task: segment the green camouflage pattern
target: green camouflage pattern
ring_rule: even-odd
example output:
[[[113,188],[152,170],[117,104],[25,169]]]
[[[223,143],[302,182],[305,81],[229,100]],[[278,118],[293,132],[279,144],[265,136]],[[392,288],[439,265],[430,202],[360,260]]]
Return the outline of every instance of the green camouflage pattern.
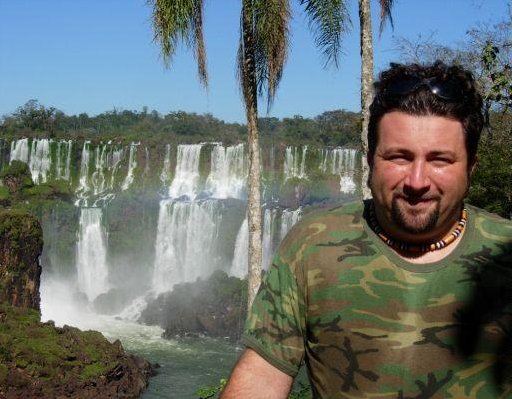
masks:
[[[469,399],[512,398],[512,254],[512,223],[468,205],[468,222],[465,233],[455,249],[439,263],[413,264],[398,256],[376,236],[366,223],[367,205],[354,203],[317,213],[298,223],[283,241],[263,282],[246,323],[244,343],[285,373],[295,376],[302,363],[306,365],[315,398],[377,398],[410,399],[445,398]]]

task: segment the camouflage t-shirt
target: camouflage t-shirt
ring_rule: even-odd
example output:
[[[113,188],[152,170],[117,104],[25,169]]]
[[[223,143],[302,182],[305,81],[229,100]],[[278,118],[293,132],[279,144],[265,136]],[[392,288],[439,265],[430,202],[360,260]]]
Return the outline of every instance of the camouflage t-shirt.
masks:
[[[283,242],[261,287],[247,321],[243,342],[285,373],[295,377],[301,364],[306,364],[315,398],[382,398],[405,399],[449,398],[464,399],[512,398],[511,376],[512,332],[512,223],[473,207],[468,206],[468,223],[462,239],[452,253],[439,262],[424,264],[413,264],[398,256],[367,227],[366,218],[368,205],[354,203],[322,212],[307,218],[295,226]]]

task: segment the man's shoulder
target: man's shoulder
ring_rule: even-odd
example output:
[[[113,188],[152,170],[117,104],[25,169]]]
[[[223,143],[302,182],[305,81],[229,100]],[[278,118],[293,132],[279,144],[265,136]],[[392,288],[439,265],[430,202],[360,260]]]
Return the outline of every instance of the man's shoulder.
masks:
[[[335,231],[349,231],[355,229],[359,230],[362,229],[364,205],[362,201],[357,201],[324,208],[319,208],[312,211],[307,214],[293,227],[285,240],[296,240],[302,237],[310,237],[315,236],[321,233],[331,233]]]
[[[471,205],[467,205],[467,208],[474,217],[476,230],[484,237],[496,238],[499,241],[503,241],[512,243],[512,220],[506,219],[497,215]]]

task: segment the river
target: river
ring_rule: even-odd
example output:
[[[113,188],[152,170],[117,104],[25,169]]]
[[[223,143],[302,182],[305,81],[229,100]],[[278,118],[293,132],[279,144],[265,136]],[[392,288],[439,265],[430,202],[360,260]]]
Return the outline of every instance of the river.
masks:
[[[157,375],[151,378],[148,387],[140,398],[144,399],[164,398],[169,399],[194,399],[196,390],[201,387],[217,385],[220,379],[228,376],[242,348],[222,339],[215,339],[206,337],[182,338],[167,340],[160,337],[163,331],[160,327],[142,325],[121,316],[98,315],[84,307],[77,306],[67,284],[47,280],[43,271],[41,290],[41,301],[42,321],[53,320],[57,326],[70,325],[85,330],[94,330],[102,332],[109,341],[119,339],[126,350],[131,353],[143,357],[153,364],[158,364]],[[122,316],[127,317],[125,312]]]

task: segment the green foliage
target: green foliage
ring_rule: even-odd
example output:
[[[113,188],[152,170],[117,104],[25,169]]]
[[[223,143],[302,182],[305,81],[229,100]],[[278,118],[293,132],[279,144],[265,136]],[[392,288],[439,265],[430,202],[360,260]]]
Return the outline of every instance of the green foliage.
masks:
[[[105,375],[117,366],[118,349],[113,347],[102,335],[96,332],[83,332],[72,327],[57,328],[51,323],[40,323],[38,313],[31,309],[13,307],[4,303],[0,305],[0,315],[2,319],[0,326],[0,339],[1,347],[0,356],[2,367],[0,367],[0,387],[2,383],[2,378],[6,373],[6,368],[13,367],[24,370],[31,377],[40,378],[79,379],[86,381]]]
[[[21,188],[25,187],[29,187],[33,185],[31,174],[28,165],[25,163],[17,160],[13,160],[10,164],[5,166],[0,172],[0,179],[4,181],[9,178],[17,179],[21,184]]]
[[[94,143],[110,141],[127,143],[131,141],[139,142],[148,147],[159,148],[162,142],[171,143],[188,143],[210,141],[220,141],[226,144],[235,144],[246,140],[247,126],[236,123],[227,123],[208,114],[201,115],[179,111],[172,111],[165,115],[161,115],[156,111],[147,112],[147,108],[141,112],[115,109],[92,117],[84,113],[68,116],[61,112],[53,124],[51,132],[35,128],[26,120],[18,118],[16,113],[6,116],[0,127],[0,136],[9,137],[41,137],[42,131],[62,139],[88,139]],[[286,144],[314,144],[334,146],[359,146],[360,114],[343,110],[326,111],[315,118],[306,118],[299,116],[281,119],[275,118],[259,118],[258,123],[262,142],[271,140]],[[73,159],[71,163],[80,161]]]
[[[512,134],[510,128],[512,121],[512,113],[502,114],[503,115],[492,114],[491,123],[491,130],[484,132],[481,141],[478,153],[478,162],[476,170],[472,177],[471,185],[468,197],[469,202],[484,209],[502,216],[508,218],[512,217]]]
[[[9,197],[9,192],[8,188],[4,186],[0,186],[0,201],[5,200]]]
[[[220,394],[227,384],[227,379],[221,378],[218,385],[202,387],[197,390],[196,393],[198,399],[209,399],[218,398]],[[310,385],[306,383],[299,382],[297,387],[289,394],[288,399],[311,399],[312,397],[311,389]]]
[[[493,104],[497,104],[508,107],[512,104],[512,68],[510,64],[506,62],[500,62],[499,56],[500,54],[500,49],[496,44],[489,40],[487,40],[482,50],[481,61],[484,74],[490,80],[490,86],[486,94],[486,100],[490,108]]]
[[[197,390],[196,393],[198,399],[203,399],[218,398],[221,391],[223,390],[227,383],[227,379],[224,378],[220,379],[219,384],[215,386],[212,386],[202,387]]]

